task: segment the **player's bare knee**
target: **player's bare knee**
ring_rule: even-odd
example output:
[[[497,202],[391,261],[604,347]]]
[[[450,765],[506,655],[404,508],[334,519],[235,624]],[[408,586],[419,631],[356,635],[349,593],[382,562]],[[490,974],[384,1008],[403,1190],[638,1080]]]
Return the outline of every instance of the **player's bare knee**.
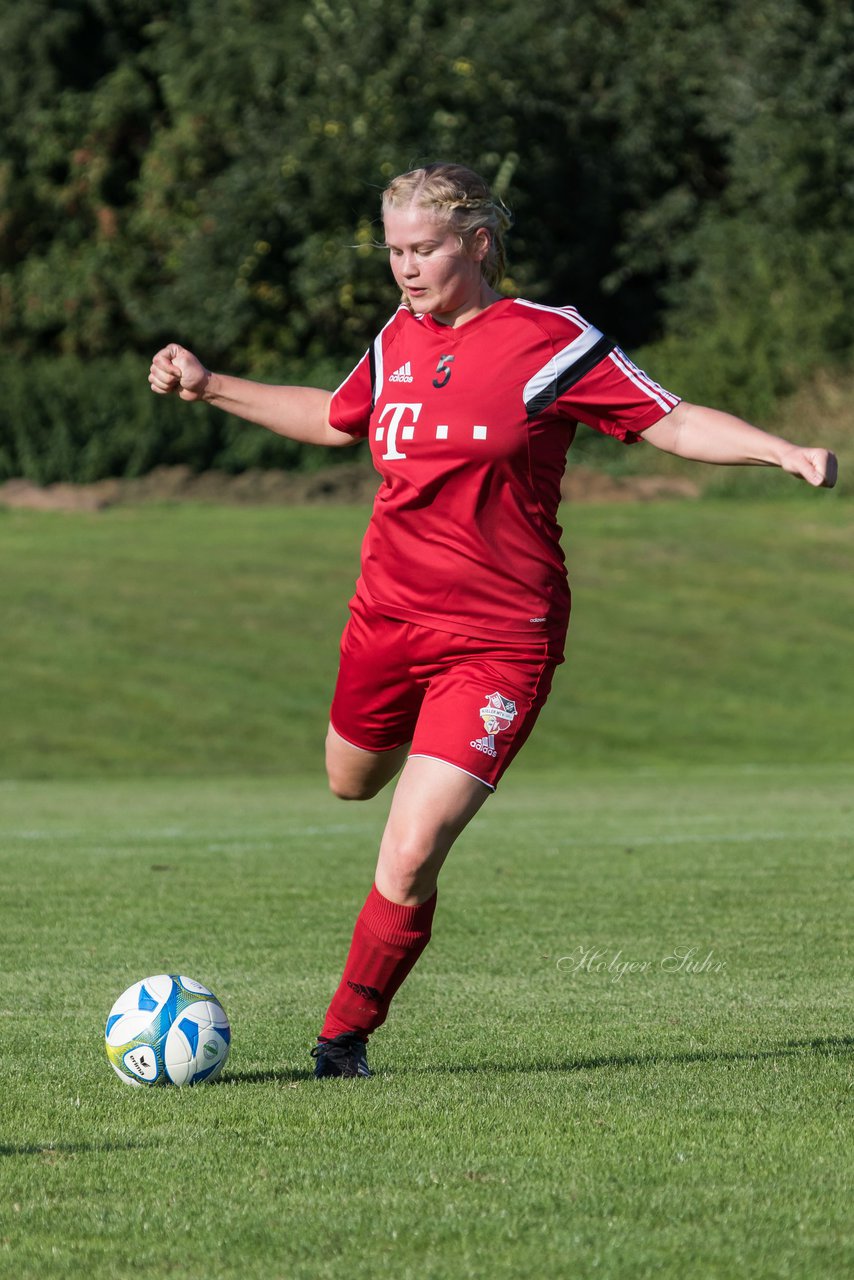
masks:
[[[381,860],[386,875],[398,893],[407,893],[418,889],[421,885],[432,861],[434,850],[430,844],[413,839],[391,840],[386,836],[381,851]]]
[[[371,780],[360,779],[344,774],[339,774],[330,770],[327,774],[329,787],[336,798],[347,801],[356,801],[372,799],[381,787]]]
[[[425,865],[411,866],[384,867],[382,874],[377,876],[378,883],[382,880],[382,892],[393,901],[406,905],[416,905],[426,900],[435,889],[436,879],[436,872]]]

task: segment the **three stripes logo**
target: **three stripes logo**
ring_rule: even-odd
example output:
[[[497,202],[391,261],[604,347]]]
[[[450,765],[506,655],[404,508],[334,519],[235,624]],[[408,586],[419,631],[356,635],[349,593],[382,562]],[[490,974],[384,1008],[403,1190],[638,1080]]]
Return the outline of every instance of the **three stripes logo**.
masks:
[[[347,986],[351,988],[358,996],[367,1001],[379,1002],[383,999],[382,992],[373,987],[347,980]]]
[[[491,734],[478,739],[472,740],[470,744],[473,748],[493,758],[497,758],[497,752],[494,744],[495,742],[494,735]]]
[[[403,363],[396,371],[389,375],[388,381],[391,383],[412,383],[413,379],[410,360]]]

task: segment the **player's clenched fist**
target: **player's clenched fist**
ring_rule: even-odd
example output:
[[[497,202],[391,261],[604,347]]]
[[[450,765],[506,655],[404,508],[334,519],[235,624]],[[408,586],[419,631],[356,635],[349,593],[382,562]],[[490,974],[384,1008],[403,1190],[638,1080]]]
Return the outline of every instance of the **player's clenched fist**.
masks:
[[[211,375],[192,352],[176,344],[170,344],[158,352],[153,358],[148,379],[152,390],[159,394],[177,393],[184,400],[192,401],[201,399]]]
[[[813,486],[832,488],[836,484],[838,472],[838,464],[836,456],[831,452],[822,448],[794,447],[783,455],[781,464],[784,471],[803,479]]]

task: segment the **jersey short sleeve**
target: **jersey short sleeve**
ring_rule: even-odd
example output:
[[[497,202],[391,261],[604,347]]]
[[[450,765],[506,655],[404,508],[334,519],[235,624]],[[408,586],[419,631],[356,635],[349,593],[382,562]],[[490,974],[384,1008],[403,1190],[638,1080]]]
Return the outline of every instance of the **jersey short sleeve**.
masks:
[[[626,443],[635,443],[640,440],[642,431],[672,411],[679,402],[679,398],[656,383],[632,362],[619,347],[613,346],[574,386],[560,397],[557,403],[563,412],[573,414],[586,425]]]
[[[330,412],[330,425],[358,439],[368,436],[371,416],[385,381],[385,351],[410,316],[407,308],[401,306],[389,319],[355,368],[333,394]]]
[[[374,400],[370,361],[371,352],[367,351],[355,368],[333,394],[330,410],[330,424],[336,429],[346,433],[357,439],[365,437],[368,433],[370,418]]]
[[[638,442],[643,430],[671,411],[679,402],[679,398],[661,387],[633,363],[617,345],[571,307],[554,308],[517,299],[517,307],[540,329],[544,354],[549,356],[526,381],[523,397],[529,422],[558,417],[574,419],[626,443]]]

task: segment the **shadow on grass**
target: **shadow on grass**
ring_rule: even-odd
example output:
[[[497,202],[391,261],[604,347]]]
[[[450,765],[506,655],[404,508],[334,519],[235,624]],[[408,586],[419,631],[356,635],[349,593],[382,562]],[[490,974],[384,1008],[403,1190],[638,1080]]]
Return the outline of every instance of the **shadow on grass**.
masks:
[[[210,1084],[214,1088],[240,1084],[261,1084],[274,1083],[295,1084],[313,1078],[313,1068],[295,1070],[277,1069],[246,1071],[235,1070],[231,1071]]]
[[[574,1070],[579,1071],[612,1066],[643,1066],[660,1062],[671,1063],[759,1061],[781,1057],[792,1057],[809,1053],[829,1055],[842,1051],[850,1052],[854,1046],[854,1037],[826,1037],[807,1040],[791,1040],[767,1049],[758,1050],[720,1051],[712,1048],[700,1051],[669,1054],[644,1054],[617,1056],[607,1056],[568,1062],[552,1069]]]
[[[709,1049],[689,1052],[612,1055],[552,1062],[451,1064],[421,1065],[402,1069],[396,1066],[388,1067],[395,1074],[423,1074],[510,1073],[579,1072],[598,1069],[703,1062],[748,1062],[810,1054],[822,1054],[829,1056],[854,1049],[854,1037],[826,1037],[807,1040],[791,1040],[767,1049],[728,1051]],[[212,1087],[275,1083],[293,1085],[314,1078],[311,1068],[296,1070],[278,1069],[231,1072],[213,1083]],[[381,1077],[386,1073],[381,1066],[376,1074]]]
[[[712,1048],[688,1052],[611,1055],[551,1062],[466,1064],[411,1067],[413,1073],[447,1073],[504,1072],[508,1073],[577,1072],[607,1068],[632,1067],[645,1067],[661,1064],[733,1062],[747,1062],[811,1054],[830,1056],[843,1052],[850,1053],[854,1047],[854,1037],[825,1037],[806,1040],[790,1040],[766,1049],[723,1051]]]

